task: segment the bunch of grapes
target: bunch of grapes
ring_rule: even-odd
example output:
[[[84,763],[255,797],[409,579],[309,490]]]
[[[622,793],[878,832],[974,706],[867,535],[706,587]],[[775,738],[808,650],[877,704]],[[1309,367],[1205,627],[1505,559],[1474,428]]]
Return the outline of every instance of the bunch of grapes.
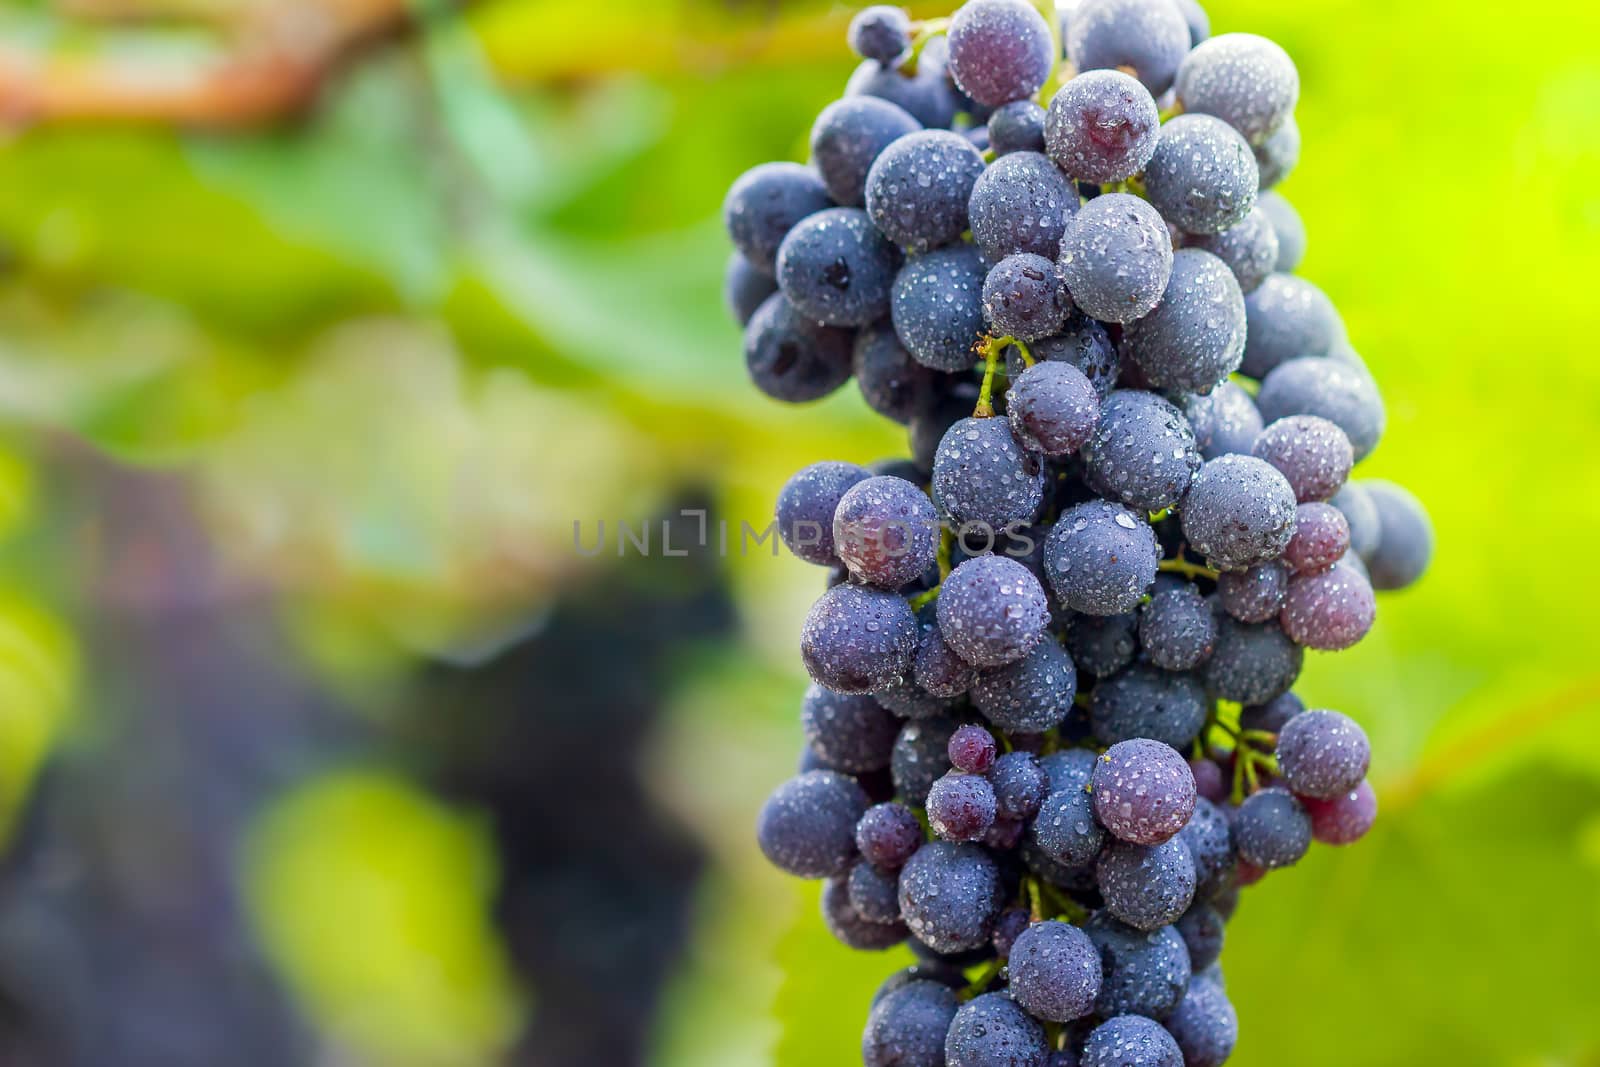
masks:
[[[759,815],[759,846],[778,868],[824,883],[825,924],[848,947],[878,951],[908,941],[919,961],[885,980],[868,1014],[861,1050],[867,1067],[1215,1066],[1229,1058],[1238,1033],[1217,960],[1241,888],[1299,860],[1315,842],[1344,846],[1365,835],[1376,815],[1366,734],[1341,712],[1306,708],[1292,691],[1307,649],[1344,650],[1373,626],[1376,590],[1399,590],[1420,578],[1432,552],[1432,529],[1418,501],[1393,483],[1347,480],[1385,429],[1381,395],[1326,294],[1295,274],[1306,240],[1294,208],[1271,188],[1296,165],[1298,71],[1280,46],[1250,33],[1213,36],[1194,0],[1081,0],[1061,19],[1021,0],[970,0],[950,18],[917,23],[895,7],[861,11],[849,34],[862,63],[812,128],[810,164],[764,163],[736,179],[724,207],[735,250],[726,284],[754,384],[779,401],[811,402],[855,379],[870,408],[908,427],[910,456],[876,463],[818,462],[794,475],[777,500],[778,531],[794,555],[828,570],[827,587],[803,624],[805,746],[797,776],[778,787]]]

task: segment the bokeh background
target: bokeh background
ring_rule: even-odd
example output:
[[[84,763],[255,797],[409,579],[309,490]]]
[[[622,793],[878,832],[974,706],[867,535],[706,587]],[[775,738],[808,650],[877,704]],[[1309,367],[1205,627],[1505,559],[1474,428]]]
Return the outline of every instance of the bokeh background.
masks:
[[[573,551],[572,524],[676,518],[676,544],[696,533],[685,508],[762,525],[783,478],[807,461],[899,455],[904,443],[848,389],[818,405],[784,410],[749,388],[721,297],[720,198],[734,175],[764,159],[803,157],[806,130],[849,72],[844,6],[752,0],[415,0],[15,0],[0,5],[0,818],[0,1065],[61,1065],[804,1065],[853,1063],[868,995],[905,954],[850,954],[822,929],[815,890],[768,870],[750,840],[755,810],[799,752],[797,628],[822,576],[791,557],[585,558]],[[1303,161],[1284,187],[1312,235],[1303,272],[1334,296],[1390,404],[1389,434],[1364,471],[1407,483],[1429,504],[1440,534],[1437,562],[1422,585],[1381,602],[1377,630],[1351,653],[1310,658],[1299,692],[1359,718],[1372,736],[1383,819],[1361,847],[1315,852],[1246,894],[1223,961],[1243,1025],[1236,1063],[1600,1065],[1600,629],[1587,554],[1599,530],[1600,6],[1565,2],[1524,11],[1430,0],[1212,0],[1212,27],[1273,36],[1300,64]]]

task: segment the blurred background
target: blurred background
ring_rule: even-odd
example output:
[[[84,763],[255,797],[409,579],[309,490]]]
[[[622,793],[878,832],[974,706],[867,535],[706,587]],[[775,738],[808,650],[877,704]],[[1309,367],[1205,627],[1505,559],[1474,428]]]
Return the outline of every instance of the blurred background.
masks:
[[[0,6],[0,1066],[847,1065],[875,984],[909,956],[850,953],[821,926],[816,890],[767,868],[752,842],[754,812],[800,751],[798,625],[823,580],[808,564],[766,550],[667,558],[574,552],[573,524],[671,522],[675,545],[698,537],[696,511],[762,526],[784,477],[815,458],[873,461],[905,446],[849,387],[820,405],[783,409],[749,387],[721,294],[720,199],[733,176],[764,159],[802,159],[809,123],[850,72],[841,5],[751,0],[12,0]],[[1600,240],[1600,6],[1567,2],[1528,13],[1432,0],[1211,0],[1212,28],[1273,36],[1300,64],[1303,161],[1284,187],[1312,235],[1303,273],[1332,294],[1387,395],[1391,428],[1365,473],[1407,483],[1430,506],[1441,537],[1433,571],[1418,588],[1383,600],[1376,631],[1351,653],[1310,658],[1299,692],[1361,719],[1374,741],[1381,824],[1359,848],[1320,851],[1246,895],[1224,961],[1243,1027],[1237,1063],[1600,1065],[1594,962],[1600,950],[1600,620],[1580,557],[1600,526],[1597,244]]]

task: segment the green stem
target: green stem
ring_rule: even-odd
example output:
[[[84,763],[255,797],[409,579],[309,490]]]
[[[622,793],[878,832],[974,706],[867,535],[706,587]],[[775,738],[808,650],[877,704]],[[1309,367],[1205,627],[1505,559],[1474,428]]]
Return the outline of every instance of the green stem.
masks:
[[[1219,576],[1219,572],[1212,568],[1190,562],[1186,559],[1181,557],[1170,560],[1163,560],[1158,563],[1158,570],[1165,572],[1181,574],[1188,578],[1205,577],[1215,581]]]
[[[1249,741],[1257,742],[1276,747],[1278,735],[1270,731],[1251,729],[1240,730],[1237,736]]]
[[[1031,0],[1032,4],[1044,18],[1050,33],[1052,62],[1051,68],[1040,90],[1038,98],[1040,105],[1047,107],[1059,86],[1058,79],[1062,72],[1061,67],[1062,43],[1060,37],[1060,22],[1057,10],[1056,0]]]
[[[977,975],[959,995],[964,1000],[969,1000],[981,994],[1000,972],[1005,965],[1005,961],[996,958],[987,962]]]
[[[978,348],[985,361],[985,370],[980,389],[980,394],[974,410],[974,417],[981,418],[993,417],[995,413],[992,404],[993,385],[996,368],[1003,345],[999,339],[986,337]]]
[[[950,22],[950,18],[935,18],[913,24],[913,33],[912,44],[908,55],[899,68],[902,74],[913,75],[917,72],[918,62],[923,49],[930,40],[947,33]]]
[[[943,583],[916,595],[910,598],[908,603],[913,611],[917,611],[938,598]]]

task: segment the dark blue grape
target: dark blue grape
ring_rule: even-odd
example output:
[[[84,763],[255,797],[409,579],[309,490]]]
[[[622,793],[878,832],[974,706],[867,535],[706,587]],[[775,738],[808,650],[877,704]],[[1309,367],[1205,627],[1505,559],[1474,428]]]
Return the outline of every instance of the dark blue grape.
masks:
[[[1037,579],[1019,562],[1004,556],[979,556],[960,564],[945,578],[937,604],[938,624],[946,642],[967,662],[980,667],[995,667],[1022,659],[1042,638],[1049,621],[1048,603]]]
[[[1125,327],[1120,352],[1136,364],[1152,387],[1175,391],[1210,392],[1239,367],[1246,342],[1245,299],[1234,276],[1225,263],[1210,252],[1188,247],[1174,254],[1171,273],[1163,298],[1154,311]]]
[[[1258,287],[1277,267],[1279,252],[1278,234],[1267,214],[1258,203],[1241,221],[1217,234],[1196,237],[1187,242],[1187,247],[1202,249],[1215,255],[1225,263],[1233,274],[1242,293],[1248,294]]]
[[[1123,922],[1138,929],[1149,931],[1174,923],[1186,912],[1195,897],[1196,873],[1187,845],[1178,837],[1151,847],[1114,840],[1100,855],[1097,862],[1097,881],[1107,911]]]
[[[1344,332],[1339,315],[1326,295],[1315,284],[1291,274],[1275,273],[1268,276],[1245,300],[1248,337],[1241,371],[1250,377],[1262,378],[1284,362],[1300,357],[1325,355]]]
[[[782,293],[774,293],[763,302],[747,325],[744,340],[746,367],[754,384],[771,398],[791,403],[815,401],[833,392],[849,378],[853,337],[849,330],[820,325],[799,313]]]
[[[906,723],[902,728],[891,753],[891,774],[896,790],[905,803],[915,807],[923,807],[933,783],[949,770],[948,743],[958,724],[947,716],[935,717]]]
[[[1274,787],[1262,790],[1246,798],[1236,811],[1233,820],[1233,835],[1240,858],[1256,867],[1268,870],[1292,865],[1306,854],[1312,839],[1311,818],[1301,803],[1286,790]]]
[[[1175,924],[1178,931],[1183,938],[1190,957],[1192,969],[1202,970],[1218,960],[1225,941],[1225,924],[1220,914],[1209,904],[1198,900]]]
[[[873,223],[890,241],[914,251],[924,251],[957,241],[968,226],[967,206],[974,184],[985,168],[981,153],[965,137],[949,131],[929,129],[902,136],[882,151],[868,172],[865,190],[866,209]]]
[[[869,923],[886,924],[898,924],[900,920],[898,909],[898,874],[894,871],[880,868],[868,862],[857,862],[851,869],[846,881],[850,906],[861,919]]]
[[[1051,1022],[1067,1022],[1087,1016],[1093,1011],[1102,983],[1101,954],[1093,941],[1082,930],[1063,922],[1052,920],[1033,924],[1016,939],[1009,958],[1010,989],[1012,997],[1034,1017]]]
[[[1045,110],[1032,100],[1018,100],[1000,106],[990,115],[987,125],[990,147],[997,157],[1019,152],[1043,153],[1044,149]]]
[[[891,749],[900,729],[899,721],[869,695],[833,693],[813,683],[807,690],[802,702],[801,721],[809,745],[832,768],[854,774],[888,767]]]
[[[1302,802],[1311,816],[1314,841],[1337,846],[1350,844],[1364,836],[1374,824],[1377,813],[1377,797],[1369,782],[1363,780],[1351,791],[1329,800],[1306,799]]]
[[[1103,324],[1075,310],[1062,332],[1053,337],[1040,339],[1027,347],[1035,362],[1063,362],[1076,367],[1090,382],[1101,402],[1115,389],[1120,372],[1120,363],[1117,351]],[[1025,366],[1017,349],[1009,345],[1006,351],[1008,376],[1014,381],[1022,374]]]
[[[1054,61],[1054,46],[1049,25],[1038,10],[1024,0],[968,0],[955,13],[949,27],[949,70],[958,88],[977,103],[992,107],[1034,96],[1049,75]]]
[[[1006,396],[1007,414],[1013,435],[1024,448],[1051,456],[1063,456],[1077,451],[1092,435],[1100,419],[1100,402],[1093,385],[1076,366],[1066,362],[1048,361],[1035,363],[1014,379]]]
[[[1373,587],[1358,567],[1347,559],[1320,573],[1297,575],[1291,578],[1279,619],[1285,634],[1299,645],[1325,651],[1338,651],[1352,646],[1369,632],[1375,619],[1376,604]]]
[[[757,838],[762,852],[772,864],[789,873],[804,878],[821,878],[844,874],[856,857],[855,826],[867,808],[867,797],[854,779],[834,772],[821,770],[804,773],[781,784],[765,803],[758,817]]]
[[[1160,1024],[1149,1018],[1137,1015],[1125,1015],[1109,1019],[1094,1030],[1085,1042],[1079,1061],[1081,1067],[1185,1067],[1183,1057],[1175,1040]]]
[[[901,343],[898,336],[886,321],[861,329],[856,337],[852,355],[852,365],[855,379],[867,405],[877,413],[902,424],[908,424],[913,417],[932,408],[939,385],[936,372],[916,361]]]
[[[862,1056],[865,1067],[945,1067],[945,1037],[960,1004],[954,991],[941,982],[920,979],[911,981],[887,993],[871,1010],[862,1039]]]
[[[916,360],[934,370],[955,371],[970,369],[975,361],[974,348],[984,333],[982,290],[987,270],[976,247],[963,244],[910,259],[897,276],[891,295],[891,314],[895,331]]]
[[[1350,532],[1351,551],[1364,561],[1376,551],[1381,540],[1382,524],[1377,506],[1364,484],[1345,483],[1329,500],[1345,516]]]
[[[1297,268],[1303,259],[1307,241],[1306,231],[1298,213],[1289,201],[1276,191],[1268,191],[1258,196],[1258,205],[1268,216],[1277,235],[1279,251],[1275,269],[1280,272],[1290,272]]]
[[[1241,710],[1241,726],[1246,729],[1254,729],[1274,733],[1280,732],[1289,721],[1306,710],[1304,703],[1294,692],[1286,692],[1261,704],[1248,705]]]
[[[1204,463],[1180,506],[1183,532],[1191,545],[1216,567],[1226,570],[1239,570],[1279,557],[1292,536],[1296,504],[1294,492],[1283,475],[1269,464],[1255,457],[1229,454]]]
[[[860,951],[882,951],[904,942],[908,936],[908,931],[895,914],[885,921],[876,921],[865,916],[855,904],[855,899],[850,887],[855,882],[854,873],[860,870],[873,871],[870,865],[857,863],[850,878],[831,878],[825,883],[821,899],[821,909],[825,925],[833,936],[848,947]]]
[[[874,805],[863,814],[855,829],[855,841],[860,852],[867,861],[882,868],[895,869],[903,865],[924,841],[923,830],[914,813],[899,803],[887,802]]]
[[[999,756],[988,775],[996,796],[998,814],[1009,819],[1022,820],[1032,818],[1037,812],[1045,793],[1046,781],[1037,759],[1030,752],[1014,751]]]
[[[977,997],[962,1006],[954,1018],[946,1039],[945,1055],[947,1067],[1041,1067],[1050,1050],[1043,1027],[1028,1015],[1005,993],[988,993]]]
[[[1028,252],[1054,259],[1064,233],[1080,202],[1075,187],[1045,156],[1033,151],[1017,151],[1004,156],[987,168],[974,184],[968,206],[973,240],[989,262],[994,263],[1013,253]]]
[[[1180,501],[1202,463],[1188,421],[1174,405],[1153,392],[1124,389],[1114,392],[1102,405],[1099,425],[1082,451],[1087,483],[1104,497],[1112,498],[1141,511],[1158,511]]]
[[[1275,618],[1281,609],[1288,587],[1289,573],[1287,568],[1279,559],[1253,565],[1245,570],[1221,572],[1217,582],[1218,602],[1225,612],[1241,622],[1260,623]]]
[[[931,829],[941,839],[960,842],[979,840],[988,830],[996,817],[996,799],[991,784],[980,775],[952,771],[943,775],[933,783],[927,798],[926,807]]]
[[[1171,0],[1085,0],[1072,10],[1065,41],[1067,54],[1077,71],[1130,67],[1153,96],[1164,93],[1172,83],[1180,65],[1191,44],[1188,23]]]
[[[917,578],[935,560],[939,538],[938,517],[929,498],[917,485],[900,478],[875,476],[854,484],[841,498],[833,519],[833,538],[837,554],[857,579],[888,589],[897,589]]]
[[[1102,681],[1094,689],[1090,705],[1090,721],[1095,736],[1107,744],[1138,738],[1149,738],[1179,749],[1186,748],[1194,739],[1206,722],[1209,706],[1203,687],[1193,676],[1173,670],[1160,670],[1142,663]]]
[[[961,105],[957,93],[947,77],[945,66],[945,40],[936,37],[923,48],[915,70],[907,75],[896,66],[885,66],[874,60],[863,61],[848,79],[845,92],[847,96],[869,96],[887,100],[902,108],[927,128],[949,127]]]
[[[1349,439],[1338,425],[1314,415],[1294,415],[1276,420],[1264,428],[1252,448],[1252,454],[1276,467],[1289,482],[1300,502],[1328,500],[1343,486],[1354,464],[1354,454]]]
[[[1207,981],[1192,981],[1184,997],[1165,1024],[1182,1053],[1184,1067],[1221,1067],[1230,1057],[1237,1041],[1238,1023],[1235,1011],[1219,983]]]
[[[776,291],[777,285],[772,277],[759,271],[740,253],[735,250],[728,258],[724,280],[724,300],[734,319],[742,326],[746,325],[763,302]]]
[[[1330,504],[1314,502],[1300,504],[1297,509],[1295,533],[1285,550],[1282,560],[1296,575],[1319,574],[1334,566],[1349,550],[1349,526],[1343,515]]]
[[[1091,317],[1107,322],[1130,323],[1150,313],[1160,301],[1171,277],[1174,257],[1169,231],[1157,211],[1144,201],[1130,194],[1112,193],[1088,201],[1068,222],[1060,246],[1060,268],[1074,301]]]
[[[1330,800],[1353,791],[1365,777],[1370,764],[1371,750],[1365,732],[1349,717],[1334,711],[1315,709],[1294,717],[1282,727],[1277,743],[1276,753],[1282,777],[1291,791],[1302,797]]]
[[[888,314],[890,289],[899,266],[899,253],[881,236],[861,209],[840,207],[814,213],[797,224],[784,240],[777,255],[777,276],[781,290],[798,311],[815,322],[832,326],[865,326]]]
[[[932,489],[936,503],[955,525],[982,524],[997,532],[1010,525],[1032,523],[1043,501],[1046,473],[1040,457],[1024,450],[1011,433],[1007,420],[996,418],[968,417],[952,425],[942,438],[933,463]],[[946,628],[945,639],[955,644],[952,634]]]
[[[1217,234],[1241,222],[1253,207],[1259,184],[1259,172],[1253,153],[1244,138],[1224,121],[1205,114],[1187,113],[1170,120],[1161,129],[1157,145],[1144,171],[1145,193],[1164,219],[1191,234]]]
[[[1186,947],[1180,935],[1170,926],[1146,933],[1128,926],[1102,910],[1092,916],[1082,929],[1100,951],[1103,975],[1102,988],[1094,1006],[1096,1014],[1106,1017],[1129,1013],[1160,1019],[1170,1013],[1182,997],[1192,974]]]
[[[873,692],[890,688],[909,673],[918,633],[916,618],[904,599],[891,593],[851,585],[840,585],[826,591],[811,609],[803,626],[801,648],[805,665],[813,680],[833,691],[843,693]]]
[[[1210,900],[1227,887],[1234,865],[1234,858],[1230,825],[1227,817],[1218,805],[1204,797],[1200,797],[1190,818],[1178,835],[1189,848],[1196,875],[1196,898]]]
[[[1303,650],[1285,635],[1278,623],[1246,624],[1223,615],[1218,617],[1218,641],[1212,655],[1200,672],[1208,692],[1214,697],[1244,704],[1263,704],[1287,691],[1298,677],[1304,658]]]
[[[1045,775],[1048,793],[1068,791],[1085,791],[1090,785],[1095,768],[1100,760],[1096,751],[1085,748],[1070,748],[1056,751],[1040,759],[1040,766]]]
[[[913,676],[918,685],[933,696],[944,698],[953,698],[964,694],[976,679],[976,670],[955,652],[944,639],[937,625],[937,607],[923,608],[927,615],[923,618],[921,634],[913,664]]]
[[[754,167],[735,180],[726,196],[723,206],[724,225],[735,247],[757,271],[771,275],[775,272],[775,260],[780,245],[793,226],[809,215],[833,206],[821,178],[810,168],[792,162],[768,162]]]
[[[871,472],[855,464],[835,461],[826,461],[809,465],[791,477],[779,493],[775,511],[780,536],[793,555],[814,564],[828,566],[839,564],[833,537],[833,518],[840,500],[848,489],[871,476]]]
[[[1298,163],[1301,151],[1301,135],[1297,124],[1291,114],[1270,136],[1254,147],[1260,178],[1259,189],[1264,190],[1272,188],[1288,176]]]
[[[1255,34],[1229,33],[1206,40],[1186,55],[1176,73],[1175,91],[1186,112],[1216,116],[1239,132],[1250,144],[1260,144],[1291,116],[1298,97],[1299,79],[1294,63],[1279,45]]]
[[[1030,829],[1030,839],[1046,855],[1056,862],[1068,867],[1080,867],[1092,863],[1100,853],[1106,841],[1105,830],[1096,822],[1091,795],[1081,788],[1053,791],[1044,799]]]
[[[958,992],[967,987],[967,979],[959,968],[942,960],[919,960],[892,973],[879,985],[870,1002],[870,1007],[875,1007],[892,992],[916,981],[936,982]]]
[[[812,160],[831,198],[842,206],[859,207],[863,206],[866,175],[879,154],[894,140],[923,128],[917,120],[896,104],[872,96],[850,96],[828,105],[819,115],[812,128],[810,142]]]
[[[1149,91],[1137,80],[1117,70],[1088,70],[1070,79],[1051,100],[1045,123],[1044,136],[1048,154],[1065,173],[1078,180],[1103,184],[1125,180],[1142,171],[1156,149],[1160,126],[1159,111]]]
[[[1175,0],[1189,27],[1191,48],[1198,45],[1210,36],[1210,24],[1208,15],[1196,0]]]
[[[911,26],[908,14],[900,8],[888,5],[874,5],[863,9],[853,17],[848,29],[847,38],[851,50],[863,58],[877,61],[886,66],[893,63],[911,47]]]
[[[972,702],[990,722],[1006,733],[1043,733],[1061,724],[1072,710],[1076,691],[1076,673],[1072,660],[1053,637],[1047,636],[1016,662],[982,670],[971,689]]]
[[[1183,757],[1164,742],[1140,738],[1121,741],[1111,746],[1097,761],[1091,782],[1095,813],[1101,824],[1118,839],[1137,844],[1154,845],[1167,841],[1180,831],[1194,810],[1197,796],[1193,775]]]
[[[1023,252],[1008,255],[993,267],[986,277],[983,292],[984,313],[995,336],[1011,336],[1024,341],[1030,341],[1056,333],[1063,328],[1071,308],[1071,302],[1054,260],[1032,253]]]
[[[1186,583],[1175,588],[1158,589],[1149,603],[1141,607],[1139,630],[1140,642],[1151,662],[1166,671],[1186,671],[1198,665],[1209,655],[1215,644],[1216,626],[1211,606],[1194,586]]]
[[[1251,395],[1233,381],[1225,381],[1207,396],[1212,431],[1209,441],[1201,447],[1202,458],[1209,460],[1228,454],[1250,454],[1256,437],[1263,428],[1263,421]]]
[[[1159,553],[1154,531],[1142,516],[1110,501],[1095,500],[1076,505],[1061,515],[1045,542],[1044,561],[1050,585],[1060,603],[1071,610],[1094,615],[1117,615],[1132,612],[1154,580]]]
[[[1416,582],[1426,570],[1432,557],[1434,540],[1432,526],[1426,511],[1416,497],[1403,488],[1391,482],[1371,480],[1360,483],[1377,509],[1380,531],[1376,548],[1362,558],[1366,561],[1374,588],[1384,590],[1402,589]]]
[[[1078,668],[1100,678],[1105,678],[1121,670],[1132,662],[1139,649],[1137,636],[1138,616],[1130,614],[1108,616],[1074,615],[1066,633],[1066,645]]]
[[[940,953],[958,952],[987,945],[1000,908],[1001,884],[998,870],[982,846],[935,842],[924,845],[903,868],[900,881],[900,910],[906,924],[919,941]]]

